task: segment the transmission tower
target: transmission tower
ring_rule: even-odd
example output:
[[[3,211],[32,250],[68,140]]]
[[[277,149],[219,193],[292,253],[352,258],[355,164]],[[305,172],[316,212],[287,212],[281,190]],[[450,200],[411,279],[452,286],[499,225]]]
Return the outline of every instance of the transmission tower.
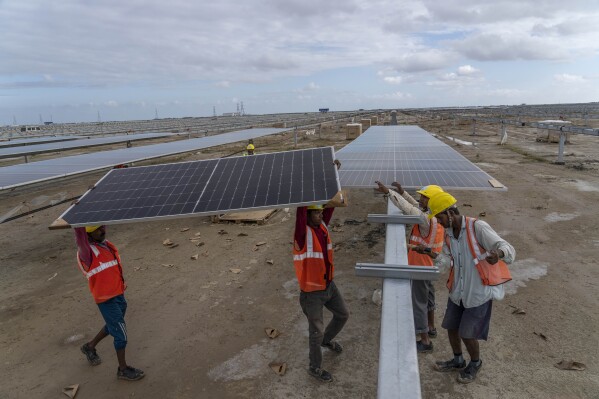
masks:
[[[157,106],[155,109],[155,119],[159,119],[158,118]]]
[[[243,102],[242,100],[241,102],[240,110],[240,114],[241,116],[245,115],[244,107]]]
[[[241,114],[240,113],[240,105],[241,104],[237,103],[237,115]]]
[[[42,116],[43,115],[39,114],[39,117],[40,125],[44,124],[43,123]]]
[[[99,124],[101,121],[100,113],[98,109],[97,114],[97,120]]]
[[[13,115],[13,125],[17,125],[17,121],[15,115]]]
[[[216,117],[217,116],[216,113],[216,109],[214,105],[213,108],[213,116]]]

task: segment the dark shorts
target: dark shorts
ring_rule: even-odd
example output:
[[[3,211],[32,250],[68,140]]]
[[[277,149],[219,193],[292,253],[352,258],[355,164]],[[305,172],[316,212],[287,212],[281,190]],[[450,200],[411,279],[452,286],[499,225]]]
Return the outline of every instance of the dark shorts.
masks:
[[[110,299],[102,303],[97,304],[106,324],[104,327],[106,333],[114,337],[114,346],[116,350],[124,349],[127,344],[127,333],[125,321],[124,319],[127,307],[127,303],[123,294],[118,296]]]
[[[448,330],[459,330],[459,335],[461,338],[482,340],[487,340],[489,330],[492,307],[492,299],[478,307],[470,308],[465,308],[460,302],[460,307],[448,299],[447,309],[442,323],[442,327]]]

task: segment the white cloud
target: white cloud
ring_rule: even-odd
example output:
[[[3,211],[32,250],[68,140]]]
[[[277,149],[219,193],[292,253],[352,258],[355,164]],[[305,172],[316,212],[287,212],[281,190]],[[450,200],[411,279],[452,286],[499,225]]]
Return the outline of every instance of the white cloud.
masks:
[[[391,63],[395,70],[402,72],[407,72],[412,73],[416,72],[431,71],[445,68],[450,64],[454,55],[446,51],[434,49],[421,49],[421,50],[406,54],[391,62]]]
[[[113,100],[112,100],[105,102],[104,105],[110,107],[117,107],[119,105],[117,101]]]
[[[222,80],[215,83],[216,88],[217,87],[224,88],[229,88],[231,84],[230,82],[226,80]]]
[[[554,75],[554,80],[561,83],[582,83],[586,81],[586,80],[583,76],[564,73],[562,74],[558,74]]]
[[[388,76],[383,78],[384,81],[391,84],[399,84],[403,81],[402,80],[401,76]]]
[[[449,42],[454,49],[468,58],[483,61],[516,60],[558,60],[567,58],[567,51],[561,46],[555,46],[552,42],[536,37],[523,35],[505,34],[486,33],[482,34],[474,35],[462,40],[457,40]]]
[[[480,71],[470,65],[464,65],[459,67],[458,66],[457,74],[463,76],[477,75]]]

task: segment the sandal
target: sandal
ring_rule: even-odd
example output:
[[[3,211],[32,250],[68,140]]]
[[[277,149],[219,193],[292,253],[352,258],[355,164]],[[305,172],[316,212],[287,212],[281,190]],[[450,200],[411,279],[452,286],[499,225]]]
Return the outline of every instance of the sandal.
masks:
[[[329,349],[337,353],[341,353],[343,350],[343,349],[342,345],[335,341],[331,341],[327,343],[322,343],[321,346]]]
[[[95,349],[93,349],[89,348],[88,343],[87,343],[80,347],[81,352],[85,354],[88,361],[92,366],[96,366],[100,364],[102,362],[101,359],[97,353]]]
[[[141,370],[128,366],[125,370],[121,370],[120,367],[117,370],[117,377],[118,379],[122,379],[130,381],[136,381],[141,379],[145,377],[145,373]]]
[[[450,359],[452,360],[444,361],[437,361],[434,366],[434,369],[441,372],[447,372],[456,370],[460,370],[466,367],[466,363],[464,359],[461,363],[460,363],[455,360],[455,358]]]
[[[332,375],[328,372],[327,371],[320,368],[317,368],[309,367],[308,372],[309,374],[323,382],[331,382],[333,379]]]
[[[438,334],[437,329],[435,328],[431,329],[429,329],[428,334],[429,337],[432,338],[436,338]]]

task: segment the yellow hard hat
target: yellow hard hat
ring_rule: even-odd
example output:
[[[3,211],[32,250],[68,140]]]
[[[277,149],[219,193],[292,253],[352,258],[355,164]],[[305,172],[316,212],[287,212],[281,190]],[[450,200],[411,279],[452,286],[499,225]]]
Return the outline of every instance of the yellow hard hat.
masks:
[[[252,144],[248,144],[246,148],[248,150],[254,150],[255,148],[256,147]]]
[[[324,208],[324,206],[322,205],[311,205],[306,208],[309,210],[323,210]]]
[[[457,200],[450,194],[446,192],[440,192],[430,198],[428,203],[429,213],[428,218],[431,219],[438,214],[446,210],[456,204]]]
[[[95,225],[91,226],[85,226],[86,233],[91,233],[95,231],[96,230],[102,226],[99,225]]]
[[[422,187],[420,190],[415,191],[419,194],[430,199],[433,196],[439,193],[444,191],[440,186],[436,185],[430,185]]]

